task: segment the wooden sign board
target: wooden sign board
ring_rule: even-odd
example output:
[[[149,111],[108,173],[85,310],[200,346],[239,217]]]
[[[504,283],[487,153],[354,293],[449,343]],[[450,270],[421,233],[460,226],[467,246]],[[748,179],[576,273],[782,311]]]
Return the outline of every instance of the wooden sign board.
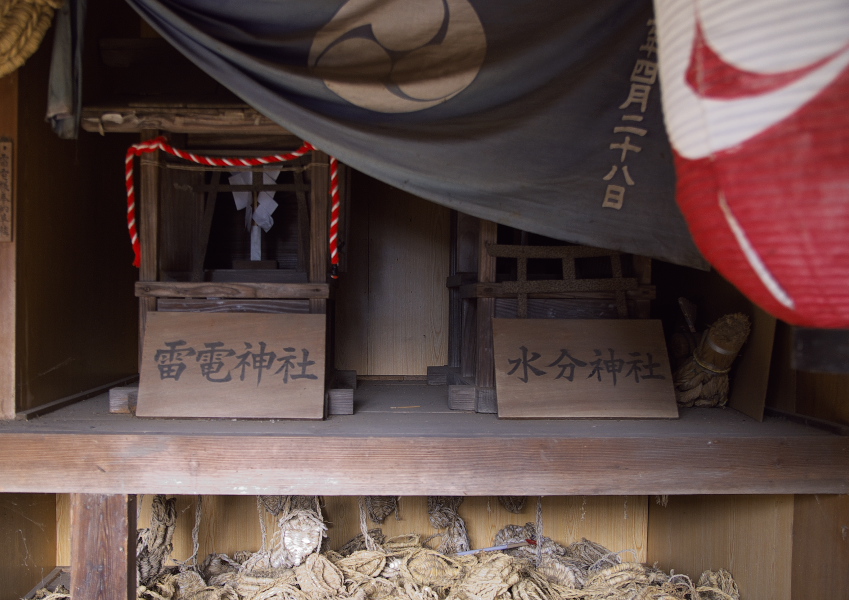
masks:
[[[322,419],[324,415],[325,357],[325,315],[313,314],[191,313],[169,312],[151,312],[147,318],[136,414],[145,417],[189,417]]]
[[[661,321],[614,319],[610,320],[588,319],[493,319],[494,345],[498,415],[502,418],[677,418],[678,414],[671,371]]]

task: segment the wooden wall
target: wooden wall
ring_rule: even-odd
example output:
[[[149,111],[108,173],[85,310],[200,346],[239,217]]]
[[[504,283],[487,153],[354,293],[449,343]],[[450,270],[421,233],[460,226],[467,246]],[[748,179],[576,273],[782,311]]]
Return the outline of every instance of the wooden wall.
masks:
[[[0,244],[0,265],[4,282],[0,305],[4,323],[0,326],[0,352],[6,359],[0,376],[2,416],[9,418],[16,411],[24,410],[119,379],[135,372],[136,303],[133,293],[134,272],[126,228],[126,204],[123,186],[123,156],[131,139],[118,135],[105,138],[83,132],[77,141],[60,140],[45,121],[51,32],[39,50],[15,73],[3,79],[0,89],[0,133],[15,140],[16,231],[13,243]]]
[[[391,187],[360,173],[353,173],[351,185],[351,207],[348,249],[348,269],[339,279],[336,324],[337,329],[336,368],[356,370],[359,375],[426,375],[427,366],[447,364],[448,293],[445,283],[449,270],[449,210]]]
[[[652,502],[649,511],[648,559],[657,562],[660,568],[690,575],[695,583],[703,570],[724,568],[731,572],[747,600],[790,600],[792,564],[792,541],[794,499],[792,495],[770,496],[690,496],[670,497],[666,508]]]
[[[804,600],[816,598],[849,598],[849,495],[808,495],[795,497],[792,548],[792,600]]]
[[[43,579],[56,565],[56,513],[55,496],[51,494],[0,494],[0,600],[17,600],[25,595]]]

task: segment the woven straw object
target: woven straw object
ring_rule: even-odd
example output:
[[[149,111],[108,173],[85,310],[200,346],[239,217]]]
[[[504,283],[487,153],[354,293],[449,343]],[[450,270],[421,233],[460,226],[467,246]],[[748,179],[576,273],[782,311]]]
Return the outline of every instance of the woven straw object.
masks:
[[[691,356],[674,373],[674,383],[678,404],[682,406],[712,407],[723,406],[727,403],[729,391],[729,372],[734,361],[749,335],[751,327],[749,318],[741,313],[734,313],[722,317],[712,324]]]
[[[0,0],[0,77],[7,75],[23,65],[26,60],[37,50],[47,30],[51,24],[54,11],[62,6],[64,0]]]
[[[470,550],[470,543],[465,523],[458,513],[459,506],[463,501],[463,497],[455,496],[427,496],[429,520],[435,528],[446,530],[441,534],[442,540],[439,551],[448,554]]]
[[[368,516],[374,523],[382,524],[385,520],[392,512],[396,512],[396,518],[398,518],[398,496],[375,496],[365,496],[365,504]]]
[[[150,521],[150,527],[138,530],[137,554],[136,561],[139,585],[146,586],[158,579],[166,570],[166,563],[170,557],[172,550],[172,541],[176,525],[176,498],[166,499],[165,495],[154,495],[152,503],[152,511]]]
[[[506,526],[495,535],[495,543],[529,540],[538,541],[540,546],[526,546],[504,551],[483,551],[463,555],[443,553],[427,546],[417,533],[386,539],[379,529],[368,531],[375,549],[363,549],[367,540],[362,534],[344,546],[344,552],[320,551],[317,545],[298,565],[271,566],[271,556],[279,546],[254,552],[211,555],[199,566],[188,561],[168,564],[173,523],[172,501],[156,496],[150,529],[140,531],[146,544],[148,571],[160,574],[137,589],[137,600],[656,600],[739,600],[739,589],[728,571],[704,572],[696,585],[685,575],[670,575],[641,563],[622,561],[622,552],[612,552],[601,545],[585,539],[564,546],[540,534],[539,523]],[[280,521],[308,510],[318,516],[320,508],[314,497],[283,497],[281,501],[260,502],[264,510],[277,514]],[[459,499],[440,498],[432,504],[439,524],[450,526],[455,519]],[[40,600],[69,600],[67,590],[39,591]]]
[[[502,507],[512,513],[517,514],[523,511],[527,502],[527,497],[523,496],[498,496],[498,500]]]

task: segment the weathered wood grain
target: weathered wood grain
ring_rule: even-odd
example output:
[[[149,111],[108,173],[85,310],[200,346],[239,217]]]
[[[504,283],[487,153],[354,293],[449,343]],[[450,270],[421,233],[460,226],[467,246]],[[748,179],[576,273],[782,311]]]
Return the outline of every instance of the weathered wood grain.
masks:
[[[115,387],[109,390],[109,412],[115,414],[135,414],[138,397],[138,385],[134,386],[129,386]]]
[[[845,596],[849,591],[849,519],[849,495],[797,495],[794,499],[792,527],[792,598],[824,598]]]
[[[443,283],[449,272],[449,231],[450,213],[447,209],[376,181],[370,181],[367,189],[375,194],[370,198],[368,236],[368,293],[369,297],[367,327],[368,375],[426,375],[428,365],[446,365],[448,350],[448,292]]]
[[[198,107],[200,106],[156,106],[132,108],[122,107],[86,107],[82,108],[81,125],[83,130],[101,133],[108,132],[134,133],[149,129],[156,129],[177,133],[208,134],[220,134],[225,131],[232,134],[247,133],[261,135],[287,135],[288,131],[257,111],[247,106]]]
[[[325,283],[311,283],[307,284],[289,283],[257,283],[171,282],[140,281],[136,283],[135,290],[136,296],[143,298],[158,298],[162,297],[181,298],[235,298],[300,299],[327,299],[330,294],[329,285]]]
[[[556,292],[529,292],[529,297],[535,298],[611,299],[615,297],[615,293],[610,291],[587,291],[579,289],[568,281],[546,281],[538,283],[553,284],[561,290]],[[460,293],[462,298],[506,298],[515,297],[516,282],[506,282],[502,283],[486,283],[466,284],[460,285]],[[643,299],[652,300],[656,294],[655,286],[642,286],[636,289],[625,291],[627,298],[632,301]]]
[[[476,406],[476,387],[472,385],[448,385],[448,405],[451,410],[474,411]]]
[[[114,600],[135,598],[136,584],[135,559],[136,535],[136,516],[135,497],[122,494],[103,494],[71,493],[71,529],[72,533],[71,550],[71,596],[78,600]]]
[[[796,558],[792,553],[793,497],[788,495],[744,496],[722,495],[693,497],[670,497],[666,508],[651,502],[649,508],[647,562],[656,562],[662,570],[689,574],[695,582],[704,570],[722,567],[730,571],[738,585],[742,596],[749,600],[791,600],[791,571]],[[792,598],[813,598],[830,596],[807,593]]]
[[[323,316],[307,314],[290,314],[157,312],[149,315],[139,386],[137,415],[148,417],[267,418],[323,419],[324,415],[325,371],[325,320]]]
[[[309,299],[254,299],[186,298],[159,298],[157,307],[159,312],[192,312],[225,313],[235,312],[240,313],[309,313]]]
[[[593,437],[590,430],[585,437],[437,437],[405,436],[400,430],[396,436],[310,436],[228,435],[16,433],[0,435],[0,492],[33,491],[112,493],[233,494],[415,495],[424,493],[446,495],[714,494],[719,490],[729,493],[849,493],[849,439],[830,435],[779,437],[693,435],[685,437]],[[327,426],[338,427],[331,418]]]
[[[16,234],[13,229],[11,242],[0,243],[0,278],[4,283],[0,288],[0,340],[5,340],[0,346],[0,364],[5,365],[0,371],[0,419],[14,419],[16,409],[16,343],[16,302],[17,296],[16,283]],[[0,79],[0,137],[9,138],[16,142],[18,134],[18,72],[16,71]],[[16,215],[15,194],[13,189],[12,213]],[[14,169],[17,164],[16,157],[13,157]]]
[[[494,319],[495,380],[497,385],[499,418],[678,418],[672,372],[668,359],[662,325],[658,320],[632,319],[517,319]]]

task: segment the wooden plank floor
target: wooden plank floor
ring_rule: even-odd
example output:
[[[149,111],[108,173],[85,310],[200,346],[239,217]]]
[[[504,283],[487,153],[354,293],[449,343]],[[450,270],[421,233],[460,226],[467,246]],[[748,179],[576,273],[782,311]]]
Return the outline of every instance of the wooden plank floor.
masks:
[[[849,439],[774,417],[759,423],[731,409],[685,409],[677,420],[500,420],[493,415],[449,411],[446,388],[417,382],[362,382],[355,395],[355,415],[330,417],[324,421],[173,419],[146,419],[108,413],[108,400],[105,394],[27,422],[0,421],[0,492],[172,493],[177,494],[288,494],[513,495],[765,493],[849,493]]]

